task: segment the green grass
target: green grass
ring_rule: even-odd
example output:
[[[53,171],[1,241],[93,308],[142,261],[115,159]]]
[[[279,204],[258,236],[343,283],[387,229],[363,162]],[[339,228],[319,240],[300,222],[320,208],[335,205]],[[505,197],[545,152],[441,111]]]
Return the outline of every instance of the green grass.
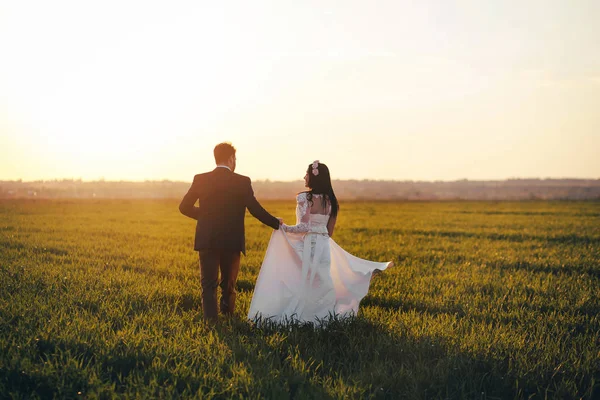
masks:
[[[305,326],[255,328],[244,320],[271,230],[247,217],[247,257],[243,258],[238,283],[238,318],[223,321],[214,330],[201,325],[201,299],[197,255],[192,249],[194,222],[179,214],[176,201],[6,201],[0,202],[0,398],[216,397],[221,398],[591,398],[600,395],[600,202],[571,202],[343,203],[334,238],[343,248],[360,257],[379,261],[394,260],[395,267],[375,277],[357,319],[334,322],[321,331]],[[289,222],[293,221],[294,202],[265,203],[266,208]]]

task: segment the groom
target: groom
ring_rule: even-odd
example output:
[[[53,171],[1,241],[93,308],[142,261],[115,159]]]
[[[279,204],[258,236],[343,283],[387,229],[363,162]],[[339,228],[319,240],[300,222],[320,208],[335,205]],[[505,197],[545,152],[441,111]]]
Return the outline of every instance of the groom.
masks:
[[[221,313],[231,315],[234,311],[236,295],[235,285],[240,265],[240,252],[245,253],[244,219],[246,207],[254,217],[274,229],[279,229],[280,221],[265,210],[256,199],[249,178],[235,173],[236,161],[236,149],[229,143],[219,143],[214,149],[214,156],[217,166],[213,171],[196,175],[189,190],[180,203],[179,209],[182,214],[197,220],[194,249],[199,252],[202,292],[202,302],[204,317],[210,324],[216,322],[218,314],[217,305],[217,292],[219,268],[221,272],[221,283],[222,295],[220,305]],[[200,207],[194,206],[197,200]]]

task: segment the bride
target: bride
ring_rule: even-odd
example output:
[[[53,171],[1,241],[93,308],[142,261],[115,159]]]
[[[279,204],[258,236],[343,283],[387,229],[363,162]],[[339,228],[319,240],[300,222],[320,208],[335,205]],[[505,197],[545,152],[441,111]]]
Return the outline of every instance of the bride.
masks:
[[[249,319],[267,319],[278,323],[295,321],[304,322],[311,322],[319,325],[332,316],[346,316],[357,313],[360,301],[367,294],[372,273],[376,270],[384,270],[393,264],[389,262],[374,262],[361,259],[346,252],[331,239],[333,234],[339,209],[339,205],[331,184],[329,169],[325,164],[316,161],[309,165],[305,177],[305,185],[308,190],[297,195],[296,225],[281,224],[281,229],[273,231],[257,281],[248,316]]]

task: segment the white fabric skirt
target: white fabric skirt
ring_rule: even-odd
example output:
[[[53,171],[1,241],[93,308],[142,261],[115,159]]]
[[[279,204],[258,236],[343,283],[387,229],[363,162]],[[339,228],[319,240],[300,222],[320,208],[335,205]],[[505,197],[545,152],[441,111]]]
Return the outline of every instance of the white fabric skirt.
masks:
[[[331,316],[349,316],[357,313],[360,301],[368,292],[371,277],[374,270],[384,270],[391,266],[392,262],[375,262],[361,259],[348,253],[326,235],[317,233],[299,234],[287,233],[276,229],[272,234],[256,284],[249,312],[248,318],[254,320],[258,318],[280,323],[296,321],[303,322],[312,322],[319,325]]]

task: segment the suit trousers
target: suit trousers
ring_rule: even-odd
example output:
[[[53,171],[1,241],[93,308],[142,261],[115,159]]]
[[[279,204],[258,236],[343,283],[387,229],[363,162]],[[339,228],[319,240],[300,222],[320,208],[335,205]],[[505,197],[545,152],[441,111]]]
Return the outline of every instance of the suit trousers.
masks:
[[[220,310],[222,314],[233,314],[235,308],[236,292],[235,286],[240,265],[240,251],[236,251],[221,249],[208,249],[199,251],[199,258],[201,278],[202,294],[202,304],[204,319],[210,322],[215,322],[218,316],[217,301],[217,286],[221,287],[222,291],[220,305]],[[220,286],[219,283],[219,269],[221,273]]]

